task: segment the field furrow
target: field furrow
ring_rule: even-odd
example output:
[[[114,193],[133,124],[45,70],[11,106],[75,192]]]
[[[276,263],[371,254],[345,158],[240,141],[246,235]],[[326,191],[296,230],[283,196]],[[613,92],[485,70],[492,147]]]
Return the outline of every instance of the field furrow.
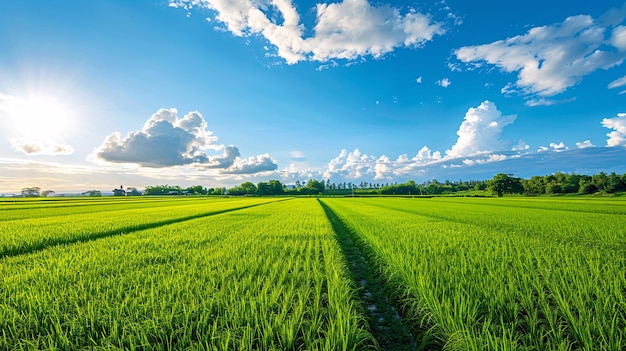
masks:
[[[359,295],[366,307],[365,311],[368,318],[368,322],[373,335],[376,339],[381,350],[397,351],[414,350],[418,347],[414,337],[399,312],[401,304],[391,293],[390,288],[380,275],[374,262],[375,257],[371,253],[368,248],[355,241],[354,235],[327,205],[319,201],[333,227],[340,245],[348,263],[353,278],[359,285]]]
[[[34,252],[52,246],[91,240],[152,228],[174,223],[271,202],[278,199],[236,199],[226,201],[197,201],[190,203],[184,201],[154,208],[149,206],[132,209],[124,208],[124,203],[120,203],[122,208],[112,212],[108,206],[102,211],[94,211],[82,214],[71,214],[16,220],[0,221],[0,258]]]

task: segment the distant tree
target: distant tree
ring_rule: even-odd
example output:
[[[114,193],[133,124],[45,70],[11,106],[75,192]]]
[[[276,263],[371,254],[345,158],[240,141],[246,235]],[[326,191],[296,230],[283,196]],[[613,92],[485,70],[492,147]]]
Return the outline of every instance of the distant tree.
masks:
[[[562,193],[562,189],[561,185],[557,182],[556,181],[552,181],[545,184],[545,193],[548,194],[555,194]]]
[[[212,188],[207,190],[209,190],[208,193],[210,195],[225,195],[227,191],[227,189],[222,187],[217,187],[219,188]]]
[[[270,195],[269,187],[268,186],[267,182],[259,182],[257,185],[257,194],[260,196]]]
[[[196,195],[205,195],[208,193],[208,189],[205,188],[201,185],[193,185],[195,186],[191,186],[184,189],[187,193],[187,194]]]
[[[98,197],[102,196],[102,194],[100,190],[90,190],[84,193],[87,196],[94,197]]]
[[[257,191],[257,186],[251,182],[248,181],[243,183],[240,186],[246,194],[255,194]]]
[[[280,195],[284,193],[284,186],[280,181],[276,180],[269,180],[267,184],[268,185],[268,189],[271,195]]]
[[[51,190],[46,190],[41,192],[41,196],[46,197],[53,197],[55,195],[55,191]]]
[[[27,188],[23,188],[21,191],[21,195],[24,197],[39,197],[41,194],[41,189],[38,187],[29,187]]]
[[[610,193],[613,193],[624,190],[624,185],[621,180],[619,176],[614,172],[612,172],[612,173],[608,175],[607,180],[606,191]]]
[[[561,189],[563,193],[574,193],[578,192],[579,188],[579,184],[581,176],[577,174],[567,174],[565,178],[562,182],[561,185]]]
[[[142,194],[134,187],[129,187],[128,189],[127,187],[126,195],[129,196],[139,196]]]
[[[544,194],[545,190],[543,181],[543,177],[539,176],[534,176],[527,180],[522,180],[522,184],[524,189],[524,193],[527,195],[537,195]]]
[[[146,195],[159,195],[178,194],[182,194],[183,190],[180,186],[170,186],[166,184],[166,185],[147,186],[144,191],[145,196]]]
[[[487,189],[499,197],[503,196],[505,194],[521,194],[525,191],[521,183],[521,179],[502,173],[498,173],[489,183]]]
[[[608,191],[608,179],[607,175],[603,172],[598,173],[592,176],[592,183],[597,187],[599,191]]]
[[[319,194],[324,192],[325,188],[325,187],[324,183],[313,179],[312,179],[307,182],[306,187],[307,188],[313,190],[309,193],[314,194]]]
[[[386,195],[410,195],[421,194],[422,192],[413,180],[409,180],[408,182],[400,184],[388,185],[384,186],[380,189],[380,193]],[[431,184],[434,188],[437,185]],[[430,184],[429,188],[430,190]]]

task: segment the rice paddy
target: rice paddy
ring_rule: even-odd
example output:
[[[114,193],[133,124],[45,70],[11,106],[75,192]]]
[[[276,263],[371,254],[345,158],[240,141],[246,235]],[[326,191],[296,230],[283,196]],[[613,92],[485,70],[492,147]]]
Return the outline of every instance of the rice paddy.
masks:
[[[67,199],[55,201],[13,201],[0,204],[0,350],[57,350],[94,349],[161,350],[327,350],[401,349],[438,350],[623,350],[626,344],[626,202],[621,198],[206,198],[133,198]]]

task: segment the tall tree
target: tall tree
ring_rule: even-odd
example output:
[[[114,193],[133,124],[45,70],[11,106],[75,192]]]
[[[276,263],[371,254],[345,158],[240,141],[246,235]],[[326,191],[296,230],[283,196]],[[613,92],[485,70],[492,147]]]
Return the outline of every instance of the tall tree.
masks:
[[[494,177],[489,183],[488,189],[499,197],[503,196],[505,194],[522,194],[524,191],[520,178],[513,177],[504,173],[500,173],[494,176]]]
[[[37,187],[28,187],[22,189],[21,193],[23,197],[39,197],[41,193],[41,188]]]

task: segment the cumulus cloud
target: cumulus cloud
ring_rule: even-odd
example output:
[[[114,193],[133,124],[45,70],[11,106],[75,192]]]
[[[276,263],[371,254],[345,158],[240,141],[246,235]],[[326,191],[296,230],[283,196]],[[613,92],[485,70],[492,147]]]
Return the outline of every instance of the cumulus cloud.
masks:
[[[521,152],[527,150],[528,146],[521,141],[515,148],[519,149],[514,152],[499,152],[512,148],[499,139],[504,127],[514,122],[517,116],[504,116],[491,101],[485,101],[475,108],[469,108],[457,132],[459,137],[451,149],[446,151],[444,158],[440,151],[434,151],[426,146],[422,147],[413,158],[403,154],[394,159],[384,155],[378,157],[366,154],[357,149],[351,152],[344,149],[337,157],[330,161],[326,170],[323,174],[324,178],[358,179],[369,176],[375,180],[389,180],[399,177],[413,177],[433,169],[442,168],[470,166],[502,161],[517,156]]]
[[[262,154],[264,155],[253,156],[246,159],[237,158],[233,166],[223,171],[223,173],[228,174],[236,174],[240,175],[245,174],[254,174],[256,173],[273,171],[277,169],[277,165],[273,159],[267,154]]]
[[[540,146],[537,151],[538,152],[548,152],[546,151],[560,152],[569,150],[569,146],[568,148],[562,141],[559,143],[551,143],[550,142],[549,147],[544,146]]]
[[[616,117],[603,119],[601,123],[605,127],[614,130],[606,135],[610,138],[607,141],[607,146],[611,147],[618,146],[626,146],[626,113],[619,113]]]
[[[348,179],[354,179],[362,177],[366,174],[371,174],[375,173],[375,164],[376,158],[367,154],[363,154],[357,149],[348,153],[344,148],[338,156],[330,161],[327,169],[324,175],[325,178],[329,178],[333,175],[338,175]]]
[[[27,155],[68,155],[72,154],[74,150],[71,146],[62,144],[37,141],[30,140],[21,138],[13,138],[9,140],[10,144],[13,149],[19,152],[21,152]]]
[[[583,77],[599,69],[607,69],[621,64],[626,57],[626,27],[615,25],[624,22],[623,11],[612,11],[612,21],[599,21],[587,15],[570,16],[562,22],[545,26],[531,28],[527,33],[488,44],[462,47],[453,52],[457,59],[474,67],[484,64],[493,65],[508,73],[517,73],[517,80],[514,84],[519,93],[547,97],[559,94],[581,81]]]
[[[586,141],[576,143],[576,147],[580,149],[584,148],[595,147],[595,145],[590,142],[592,141],[588,140],[584,140]]]
[[[141,131],[131,132],[124,138],[117,132],[109,135],[104,141],[94,152],[96,158],[106,162],[123,163],[134,163],[149,167],[166,167],[196,163],[201,164],[209,162],[209,158],[204,151],[209,148],[216,149],[220,148],[215,143],[217,138],[212,136],[211,132],[207,130],[207,123],[199,112],[191,112],[180,119],[177,114],[177,109],[160,109],[147,121]]]
[[[90,158],[96,161],[115,163],[130,163],[146,167],[159,168],[188,165],[204,169],[217,169],[224,173],[241,174],[250,174],[278,167],[268,155],[262,155],[242,160],[239,149],[235,146],[224,146],[216,144],[217,139],[207,128],[208,124],[199,112],[191,112],[182,117],[178,117],[177,109],[169,109],[161,109],[151,116],[140,131],[131,132],[124,137],[118,132],[109,135],[100,146],[96,148]],[[209,155],[205,152],[210,149],[215,150],[223,150],[221,155]]]
[[[436,81],[436,84],[444,88],[445,88],[449,87],[452,83],[451,82],[448,78],[443,78],[443,79]]]
[[[458,137],[457,142],[453,145],[451,149],[446,151],[446,156],[450,158],[456,158],[466,156],[471,156],[505,149],[504,142],[500,140],[500,136],[504,127],[513,123],[516,119],[516,115],[503,116],[494,103],[489,101],[485,101],[475,108],[469,108],[463,121],[457,132]]]
[[[445,34],[444,24],[433,20],[430,15],[421,13],[411,8],[403,13],[398,9],[389,5],[373,6],[366,0],[345,0],[339,3],[319,4],[314,8],[316,20],[312,36],[305,37],[306,29],[300,20],[300,15],[291,0],[256,1],[252,0],[169,0],[170,6],[184,8],[189,11],[194,7],[209,9],[214,13],[214,19],[224,25],[226,30],[237,36],[261,35],[275,47],[278,55],[290,64],[308,60],[324,62],[334,59],[343,59],[352,60],[368,56],[378,58],[400,47],[419,47],[432,40],[435,35]]]
[[[568,150],[569,149],[562,141],[559,143],[551,143],[549,144],[552,149],[557,152],[560,152]]]

